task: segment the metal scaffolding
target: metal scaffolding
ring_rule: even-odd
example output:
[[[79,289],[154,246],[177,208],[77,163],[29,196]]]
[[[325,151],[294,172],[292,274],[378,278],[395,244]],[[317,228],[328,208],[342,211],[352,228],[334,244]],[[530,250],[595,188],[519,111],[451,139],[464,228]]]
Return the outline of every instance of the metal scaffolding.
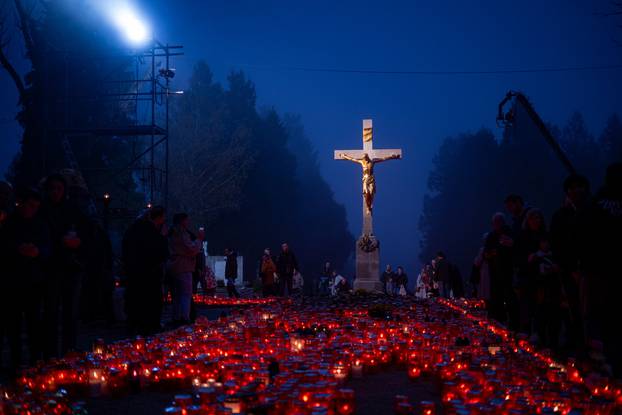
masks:
[[[169,123],[169,99],[182,91],[171,91],[171,80],[176,73],[171,61],[176,57],[183,55],[183,46],[164,44],[154,40],[149,46],[140,50],[126,51],[112,51],[108,54],[87,57],[94,60],[100,59],[109,68],[118,68],[109,72],[91,94],[77,96],[72,94],[70,71],[66,62],[64,92],[60,102],[63,107],[63,122],[57,124],[62,137],[62,148],[66,163],[71,169],[112,179],[130,171],[138,192],[144,196],[144,204],[168,205]],[[72,143],[78,140],[111,139],[115,138],[125,139],[132,143],[128,162],[122,165],[93,168],[89,166],[80,166],[72,150]],[[90,120],[84,116],[85,108],[109,108],[115,114],[114,121],[98,119],[96,115]],[[91,194],[90,210],[95,210],[96,195]],[[126,209],[135,210],[141,207],[125,205]],[[123,195],[117,195],[116,199],[123,201]]]

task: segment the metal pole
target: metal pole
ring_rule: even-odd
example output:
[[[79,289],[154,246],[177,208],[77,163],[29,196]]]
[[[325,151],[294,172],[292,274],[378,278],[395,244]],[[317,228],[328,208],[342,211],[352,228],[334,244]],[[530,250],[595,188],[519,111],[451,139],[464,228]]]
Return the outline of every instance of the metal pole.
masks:
[[[152,47],[151,64],[151,89],[152,94],[151,107],[151,125],[152,129],[151,138],[150,166],[149,175],[150,173],[150,203],[154,203],[154,189],[155,185],[154,168],[154,154],[155,156],[154,147],[155,138],[154,136],[153,129],[155,126],[155,115],[156,93],[156,86],[155,63],[155,51],[156,45],[154,39],[154,43]]]
[[[167,210],[168,208],[168,189],[169,181],[168,183],[169,167],[169,89],[170,81],[169,76],[166,76],[165,81],[166,81],[165,108],[165,157],[164,188],[164,205]],[[167,43],[166,48],[166,69],[169,70],[169,65],[170,61],[169,56],[169,48]]]

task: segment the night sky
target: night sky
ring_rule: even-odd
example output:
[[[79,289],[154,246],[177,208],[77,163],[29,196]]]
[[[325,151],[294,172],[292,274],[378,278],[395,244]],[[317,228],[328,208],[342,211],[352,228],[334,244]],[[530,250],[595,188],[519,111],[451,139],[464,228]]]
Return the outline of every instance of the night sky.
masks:
[[[361,223],[360,168],[352,163],[332,161],[333,150],[361,147],[361,119],[373,117],[376,148],[403,148],[405,159],[384,164],[377,168],[378,193],[376,197],[375,230],[382,243],[382,262],[405,265],[407,273],[415,274],[418,263],[418,223],[428,173],[438,144],[447,136],[486,127],[501,135],[495,124],[497,105],[509,88],[525,91],[545,120],[562,125],[575,109],[582,112],[592,133],[599,134],[611,112],[622,114],[622,70],[480,75],[385,75],[289,71],[283,68],[292,67],[402,71],[467,71],[554,68],[622,63],[622,49],[613,39],[622,40],[622,30],[615,27],[616,22],[599,14],[611,10],[610,0],[450,1],[319,1],[309,2],[240,0],[222,1],[200,0],[135,2],[149,19],[157,37],[165,42],[183,44],[187,55],[177,62],[177,86],[182,88],[196,59],[206,59],[221,82],[231,69],[242,68],[256,84],[259,107],[273,106],[281,113],[299,113],[318,151],[323,174],[332,187],[339,202],[346,205],[351,232],[358,236]],[[17,148],[20,131],[14,121],[16,97],[13,85],[4,71],[0,71],[0,130],[0,170],[4,171]],[[18,59],[23,48],[15,43],[10,53]]]

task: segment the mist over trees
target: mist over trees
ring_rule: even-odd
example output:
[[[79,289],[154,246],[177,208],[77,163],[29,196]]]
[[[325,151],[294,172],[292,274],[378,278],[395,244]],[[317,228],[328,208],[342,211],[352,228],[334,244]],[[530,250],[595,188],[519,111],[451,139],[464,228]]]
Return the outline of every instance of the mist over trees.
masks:
[[[428,193],[425,198],[419,225],[422,234],[420,260],[425,263],[430,261],[438,250],[443,250],[449,259],[458,265],[464,275],[468,275],[473,260],[482,244],[484,234],[489,231],[492,214],[499,211],[504,212],[503,200],[509,193],[521,194],[528,206],[541,208],[548,220],[564,199],[562,184],[568,173],[526,114],[518,107],[515,124],[505,128],[501,140],[496,140],[492,132],[487,129],[446,138],[436,154],[428,180]],[[579,173],[584,175],[590,180],[592,191],[596,191],[602,184],[606,166],[613,162],[622,160],[622,124],[618,115],[614,114],[608,120],[601,134],[596,136],[589,131],[580,113],[573,113],[562,128],[552,125],[547,127],[558,140]]]
[[[226,87],[214,81],[212,72],[204,61],[195,65],[189,86],[172,111],[171,146],[171,206],[173,210],[187,211],[196,223],[206,226],[209,253],[220,256],[226,247],[234,248],[245,257],[245,275],[252,279],[263,249],[269,247],[276,255],[282,242],[288,241],[298,257],[303,273],[311,277],[318,273],[324,260],[330,260],[340,268],[353,252],[354,240],[347,228],[345,209],[335,202],[332,192],[320,173],[315,150],[305,132],[299,117],[290,115],[281,118],[274,109],[257,111],[255,87],[241,71],[229,74]]]

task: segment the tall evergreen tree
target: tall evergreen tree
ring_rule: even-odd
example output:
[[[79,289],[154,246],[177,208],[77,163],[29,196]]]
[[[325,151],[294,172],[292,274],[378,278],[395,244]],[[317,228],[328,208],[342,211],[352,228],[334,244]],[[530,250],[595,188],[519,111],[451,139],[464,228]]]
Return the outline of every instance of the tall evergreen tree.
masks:
[[[574,112],[562,130],[560,138],[560,142],[567,152],[577,171],[584,175],[593,183],[601,183],[604,171],[603,166],[602,152],[593,136],[588,130],[583,117],[579,112]]]
[[[604,154],[603,158],[607,164],[609,164],[622,161],[622,122],[617,114],[614,114],[609,117],[605,128],[598,140],[600,147]]]
[[[445,139],[433,161],[433,168],[429,175],[428,184],[429,194],[425,196],[423,210],[419,225],[421,232],[421,249],[420,258],[422,262],[428,262],[440,250],[444,251],[450,260],[464,268],[468,266],[476,254],[482,240],[483,233],[488,229],[491,213],[497,209],[496,193],[492,191],[501,167],[498,146],[492,133],[488,130],[483,129],[474,134],[463,134],[457,137]]]
[[[548,145],[542,133],[536,126],[521,106],[517,106],[515,122],[505,128],[499,149],[503,167],[497,176],[497,190],[496,194],[498,210],[502,208],[502,202],[505,196],[511,193],[519,194],[523,197],[527,205],[541,208],[548,212],[557,208],[563,197],[560,185],[567,173],[563,165],[556,157],[554,152]],[[555,126],[547,123],[547,128],[554,136],[559,137],[559,129]]]
[[[333,193],[328,184],[321,174],[317,154],[312,142],[306,134],[300,117],[290,114],[285,116],[284,122],[289,138],[288,148],[294,154],[296,163],[296,175],[300,196],[300,202],[296,207],[298,215],[298,228],[296,234],[302,236],[296,238],[298,247],[301,252],[301,261],[307,273],[319,273],[319,263],[322,259],[327,260],[337,269],[343,269],[345,262],[352,253],[355,241],[347,228],[347,221],[345,208],[336,202]]]

